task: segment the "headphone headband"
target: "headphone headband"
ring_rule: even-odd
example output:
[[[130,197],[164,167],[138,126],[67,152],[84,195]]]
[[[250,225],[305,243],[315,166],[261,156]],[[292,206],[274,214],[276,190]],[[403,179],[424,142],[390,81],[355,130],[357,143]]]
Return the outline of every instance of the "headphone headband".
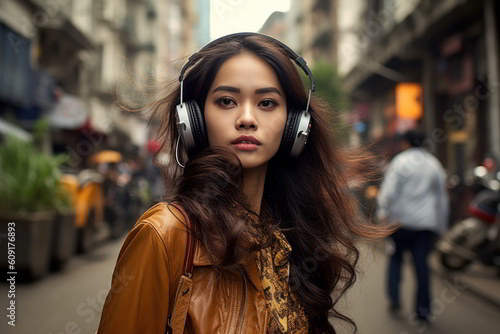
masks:
[[[189,57],[188,61],[181,70],[179,77],[179,81],[182,83],[184,79],[184,74],[186,70],[197,62],[201,57],[199,53],[217,44],[227,42],[235,38],[245,37],[252,36],[260,36],[264,37],[283,48],[288,54],[289,58],[294,60],[296,64],[300,67],[309,78],[310,80],[310,92],[315,92],[315,81],[311,71],[307,65],[307,63],[304,59],[285,44],[277,39],[265,34],[252,32],[241,32],[227,35],[220,37],[207,44],[201,49],[197,52],[193,54]]]

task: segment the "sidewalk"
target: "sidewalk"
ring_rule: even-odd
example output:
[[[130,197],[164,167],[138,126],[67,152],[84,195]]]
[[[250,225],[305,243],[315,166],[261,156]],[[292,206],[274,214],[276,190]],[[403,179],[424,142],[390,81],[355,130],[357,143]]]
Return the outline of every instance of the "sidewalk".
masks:
[[[431,269],[435,273],[443,277],[451,279],[457,279],[460,284],[467,286],[469,291],[493,305],[500,308],[500,277],[497,276],[498,269],[493,267],[488,267],[480,263],[473,263],[462,272],[456,272],[448,271],[441,265],[439,255],[437,252],[433,252],[429,260]]]
[[[488,267],[480,263],[473,263],[462,272],[458,272],[448,271],[441,265],[439,255],[438,253],[434,251],[429,258],[429,266],[433,273],[450,280],[457,280],[457,283],[467,286],[467,290],[471,293],[495,307],[500,308],[500,277],[497,276],[497,268]],[[376,249],[385,254],[385,243],[382,241],[376,244]],[[409,260],[411,261],[411,256],[409,256]]]

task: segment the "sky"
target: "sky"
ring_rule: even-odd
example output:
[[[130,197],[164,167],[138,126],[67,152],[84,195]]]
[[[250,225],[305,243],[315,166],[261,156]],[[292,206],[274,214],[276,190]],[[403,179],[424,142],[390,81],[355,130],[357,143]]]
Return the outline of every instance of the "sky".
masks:
[[[215,39],[222,36],[230,33],[247,31],[254,32],[258,31],[272,13],[276,11],[280,11],[285,12],[289,10],[291,0],[211,0],[210,33],[211,40]]]

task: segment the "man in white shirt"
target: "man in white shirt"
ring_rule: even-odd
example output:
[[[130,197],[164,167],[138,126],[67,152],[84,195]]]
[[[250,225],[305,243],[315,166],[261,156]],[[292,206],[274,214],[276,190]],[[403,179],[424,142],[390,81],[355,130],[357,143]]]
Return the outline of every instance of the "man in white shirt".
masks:
[[[421,146],[425,143],[425,137],[420,131],[410,130],[402,136],[404,151],[395,156],[389,165],[387,172],[381,187],[378,200],[379,208],[379,217],[391,221],[399,221],[403,227],[392,235],[395,247],[394,253],[390,257],[388,277],[388,290],[391,304],[390,309],[395,312],[400,309],[399,287],[403,254],[407,249],[412,253],[418,284],[416,302],[416,315],[420,320],[428,321],[430,310],[430,296],[429,273],[427,259],[432,248],[435,237],[442,234],[446,230],[449,211],[449,200],[446,185],[446,173],[439,160]]]

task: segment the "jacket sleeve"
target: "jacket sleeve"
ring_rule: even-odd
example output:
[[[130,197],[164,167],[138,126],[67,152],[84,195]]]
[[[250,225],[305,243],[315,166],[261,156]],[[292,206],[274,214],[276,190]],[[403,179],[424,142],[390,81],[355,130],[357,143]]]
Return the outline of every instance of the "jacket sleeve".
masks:
[[[169,258],[166,246],[155,227],[148,223],[138,222],[128,234],[120,250],[112,278],[111,287],[105,301],[97,333],[104,334],[152,333],[156,334],[165,332],[169,303],[169,275],[168,268]]]
[[[439,234],[443,234],[446,230],[448,226],[449,212],[449,197],[448,190],[446,184],[447,180],[447,176],[446,172],[440,164],[438,165],[437,182],[437,199],[436,203],[437,221],[437,227]]]

